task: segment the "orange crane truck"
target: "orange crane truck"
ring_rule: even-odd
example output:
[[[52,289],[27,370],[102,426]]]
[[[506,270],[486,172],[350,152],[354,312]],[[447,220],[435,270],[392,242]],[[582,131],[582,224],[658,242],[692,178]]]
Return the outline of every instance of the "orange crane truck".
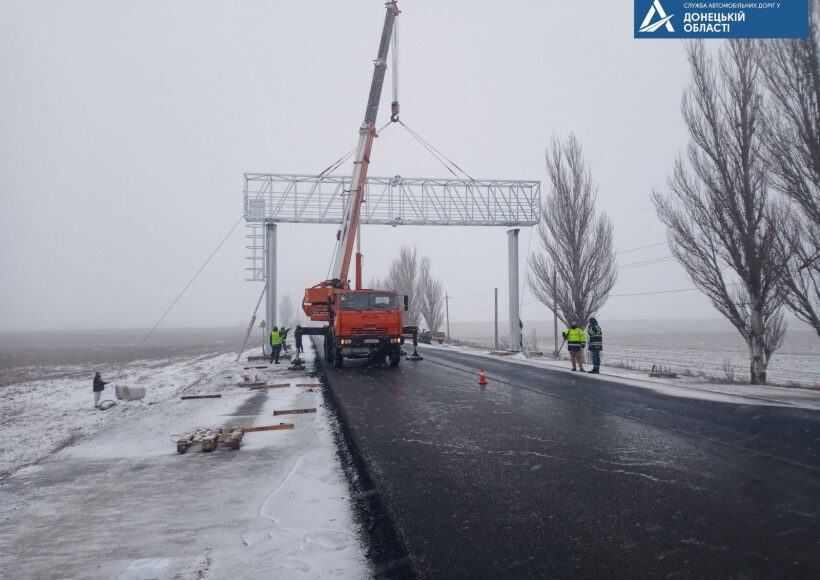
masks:
[[[364,121],[359,130],[359,140],[354,162],[351,186],[337,238],[339,245],[335,257],[331,278],[305,290],[302,308],[311,321],[328,321],[327,327],[301,327],[295,332],[305,335],[324,335],[324,360],[334,363],[335,368],[342,368],[344,358],[356,358],[387,359],[392,367],[398,366],[403,353],[402,346],[407,338],[412,338],[414,348],[409,360],[422,360],[416,351],[418,336],[418,326],[403,326],[402,312],[408,310],[408,297],[404,296],[401,302],[396,291],[386,290],[362,289],[362,253],[356,253],[356,290],[351,289],[348,278],[354,240],[358,234],[361,205],[363,201],[371,150],[376,133],[376,122],[387,63],[387,55],[399,11],[395,1],[386,2],[386,14],[367,105]],[[394,94],[391,120],[398,121],[399,104]]]

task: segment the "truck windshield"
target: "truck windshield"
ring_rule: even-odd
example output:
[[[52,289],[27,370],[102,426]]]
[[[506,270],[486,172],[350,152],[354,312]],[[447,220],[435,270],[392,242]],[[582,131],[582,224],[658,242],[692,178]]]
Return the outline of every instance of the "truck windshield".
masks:
[[[340,306],[341,310],[395,310],[397,301],[396,295],[391,293],[367,293],[352,292],[340,295]]]

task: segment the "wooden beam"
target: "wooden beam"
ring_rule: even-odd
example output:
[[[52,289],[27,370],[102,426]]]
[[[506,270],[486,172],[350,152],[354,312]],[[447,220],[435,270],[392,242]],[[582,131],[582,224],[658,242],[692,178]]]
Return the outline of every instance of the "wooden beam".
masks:
[[[275,410],[273,413],[274,416],[279,415],[292,414],[296,414],[311,413],[316,412],[316,408],[303,408],[305,409],[281,410]]]
[[[290,423],[281,423],[277,425],[272,425],[253,427],[247,427],[243,429],[245,433],[251,432],[262,431],[275,430],[290,429],[294,429],[294,424]]]
[[[295,386],[299,387],[303,387],[318,388],[322,387],[322,383],[307,383],[303,384],[298,384]]]
[[[279,384],[256,384],[248,388],[251,390],[269,389],[274,388],[285,388],[290,386],[290,383],[281,383]]]
[[[222,394],[214,394],[210,395],[191,395],[181,396],[181,400],[196,399],[219,398],[221,398]]]

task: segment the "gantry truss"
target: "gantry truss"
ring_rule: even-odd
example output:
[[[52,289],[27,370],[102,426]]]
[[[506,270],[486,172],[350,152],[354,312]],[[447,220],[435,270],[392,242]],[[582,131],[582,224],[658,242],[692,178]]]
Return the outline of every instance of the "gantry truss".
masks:
[[[511,180],[455,180],[396,177],[369,177],[366,183],[364,200],[361,211],[361,223],[388,225],[520,226],[537,225],[540,215],[540,182]],[[245,173],[245,217],[248,222],[313,223],[340,223],[350,190],[350,178],[346,176],[325,176],[321,177],[302,175]]]

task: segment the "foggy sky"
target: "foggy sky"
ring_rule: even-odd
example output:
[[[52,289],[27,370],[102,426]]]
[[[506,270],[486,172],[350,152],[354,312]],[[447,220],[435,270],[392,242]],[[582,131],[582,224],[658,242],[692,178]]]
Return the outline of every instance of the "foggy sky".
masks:
[[[151,327],[242,215],[243,172],[318,173],[357,144],[384,15],[384,1],[54,1],[3,1],[0,22],[0,135],[0,330]],[[633,40],[632,2],[516,1],[400,0],[399,34],[401,119],[476,179],[537,179],[548,194],[543,155],[553,135],[577,134],[598,189],[598,207],[612,219],[618,252],[663,242],[667,237],[649,198],[653,188],[666,191],[666,178],[689,139],[680,116],[680,98],[689,76],[683,45],[676,40]],[[383,277],[402,243],[415,244],[451,296],[450,320],[491,320],[492,288],[499,287],[501,319],[506,319],[507,253],[505,228],[363,227],[364,279]],[[262,283],[245,281],[247,232],[243,221],[163,323],[163,327],[247,324]],[[618,295],[692,288],[683,270],[671,261],[620,269],[618,283],[599,319],[718,317],[699,291],[622,297]],[[303,289],[325,279],[335,241],[335,225],[279,225],[279,293],[300,302]],[[393,125],[374,144],[370,176],[449,177],[449,173],[399,126]],[[620,266],[671,255],[663,245],[618,255]],[[523,320],[548,320],[549,312],[524,290]],[[538,250],[537,235],[525,227],[520,234],[522,277],[526,256]],[[378,125],[386,123],[392,96],[388,71]]]

